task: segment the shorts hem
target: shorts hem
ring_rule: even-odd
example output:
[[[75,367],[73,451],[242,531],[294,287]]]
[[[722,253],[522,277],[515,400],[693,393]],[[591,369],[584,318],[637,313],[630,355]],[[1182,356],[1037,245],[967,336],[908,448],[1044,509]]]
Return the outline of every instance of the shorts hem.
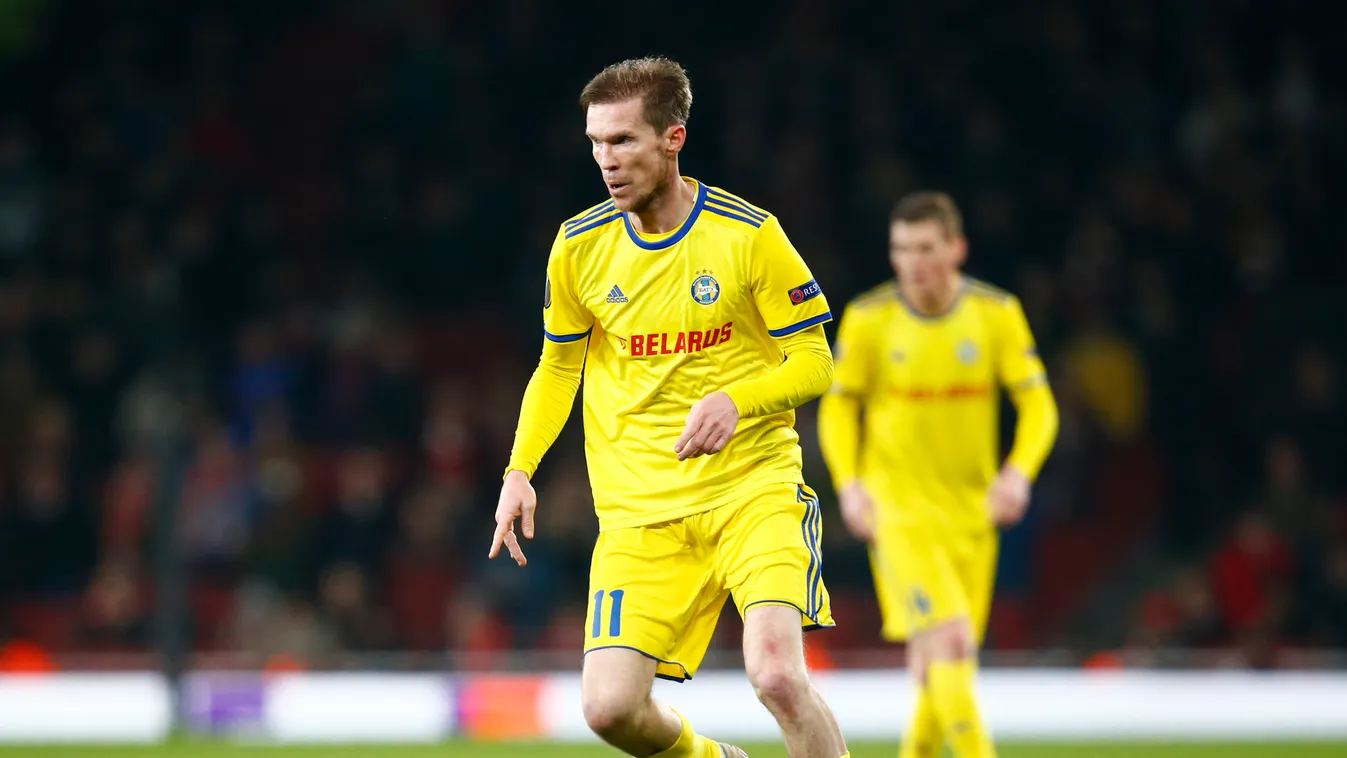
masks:
[[[955,621],[964,620],[972,624],[972,618],[971,614],[965,613],[953,613],[951,614],[944,614],[939,617],[930,619],[918,624],[914,624],[909,627],[905,633],[905,638],[910,639],[914,636],[928,631],[935,628]]]
[[[680,668],[683,673],[682,677],[656,672],[655,677],[661,679],[678,683],[682,683],[693,678],[686,665],[678,662],[665,660],[638,648],[624,645],[605,645],[587,649],[583,652],[586,655],[594,651],[608,649],[621,649],[633,651],[660,664]]]
[[[790,607],[800,612],[803,618],[812,623],[803,625],[802,629],[805,631],[815,631],[815,630],[832,628],[836,626],[836,622],[824,624],[818,619],[817,614],[812,615],[807,613],[795,603],[790,601],[777,599],[766,599],[755,601],[744,606],[743,613],[746,614],[749,608],[759,605],[774,605]]]

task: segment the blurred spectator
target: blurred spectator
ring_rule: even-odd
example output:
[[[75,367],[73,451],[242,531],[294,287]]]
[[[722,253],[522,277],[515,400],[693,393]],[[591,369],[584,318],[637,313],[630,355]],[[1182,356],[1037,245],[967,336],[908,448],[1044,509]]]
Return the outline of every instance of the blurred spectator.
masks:
[[[1209,647],[1223,643],[1226,638],[1223,622],[1206,572],[1190,566],[1177,573],[1169,587],[1149,593],[1143,601],[1140,623],[1141,638],[1135,642],[1146,647],[1171,649]]]
[[[1236,635],[1261,635],[1277,629],[1285,618],[1294,563],[1288,544],[1275,530],[1270,520],[1260,512],[1250,512],[1241,517],[1228,541],[1217,552],[1213,565],[1213,584],[1223,624]]]
[[[338,646],[344,650],[359,652],[391,650],[394,642],[386,616],[372,605],[370,579],[358,565],[351,563],[337,563],[328,567],[320,579],[321,616],[324,623],[332,630]]]
[[[99,565],[85,595],[81,619],[80,644],[82,648],[97,652],[131,652],[143,649],[150,643],[150,603],[145,591],[146,586],[130,559],[114,559]]]
[[[31,458],[20,472],[19,496],[9,509],[3,531],[9,533],[11,544],[5,571],[19,596],[31,598],[75,595],[83,589],[94,561],[94,538],[91,512],[86,503],[78,501],[68,485],[69,477],[57,458],[39,456]]]
[[[443,490],[428,484],[415,489],[404,502],[399,513],[398,533],[390,549],[384,596],[399,634],[399,646],[410,650],[436,650],[443,644],[445,632],[444,604],[452,599],[458,579],[458,568],[451,549],[451,503]]]
[[[319,536],[320,553],[318,558],[323,568],[339,562],[353,564],[370,575],[377,577],[387,540],[392,530],[393,521],[388,502],[388,472],[381,453],[371,448],[356,448],[342,452],[336,462],[337,489],[335,501],[327,514]]]
[[[13,123],[0,125],[0,266],[7,268],[30,261],[36,253],[45,221],[46,201],[43,172],[36,158],[31,141],[25,131]]]
[[[251,529],[258,516],[255,494],[249,484],[245,465],[224,426],[215,422],[207,422],[201,431],[194,459],[186,472],[182,495],[179,535],[189,564],[211,576],[235,577],[249,542]]]

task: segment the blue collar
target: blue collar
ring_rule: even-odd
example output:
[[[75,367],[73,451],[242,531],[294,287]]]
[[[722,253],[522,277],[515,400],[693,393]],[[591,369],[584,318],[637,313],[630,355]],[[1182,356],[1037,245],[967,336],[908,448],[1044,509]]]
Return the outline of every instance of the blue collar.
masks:
[[[677,231],[665,238],[653,241],[643,239],[632,225],[629,214],[623,213],[623,221],[629,237],[634,244],[643,249],[650,250],[659,250],[667,248],[681,241],[691,229],[703,208],[707,197],[707,187],[704,183],[698,182],[698,194],[692,210]]]

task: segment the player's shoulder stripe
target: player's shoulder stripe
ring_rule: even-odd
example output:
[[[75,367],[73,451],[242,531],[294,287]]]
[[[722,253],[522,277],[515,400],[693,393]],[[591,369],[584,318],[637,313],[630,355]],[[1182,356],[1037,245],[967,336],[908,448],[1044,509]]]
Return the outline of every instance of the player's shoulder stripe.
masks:
[[[614,209],[614,201],[611,198],[599,204],[593,206],[565,221],[563,225],[568,230],[596,218],[601,215],[605,215]]]
[[[703,211],[746,224],[756,229],[761,227],[763,220],[749,215],[743,209],[721,205],[709,197],[703,207]]]
[[[755,220],[760,224],[765,222],[770,215],[767,211],[750,203],[737,196],[718,188],[707,185],[707,208],[717,207]]]
[[[590,231],[605,226],[622,218],[624,213],[614,207],[611,201],[598,206],[568,222],[564,226],[564,239],[569,240]]]
[[[859,309],[870,309],[878,306],[897,302],[896,287],[896,281],[891,279],[869,289],[853,298],[850,303],[851,307]]]
[[[977,279],[968,278],[968,292],[972,294],[999,302],[1009,302],[1014,296],[1008,291]]]

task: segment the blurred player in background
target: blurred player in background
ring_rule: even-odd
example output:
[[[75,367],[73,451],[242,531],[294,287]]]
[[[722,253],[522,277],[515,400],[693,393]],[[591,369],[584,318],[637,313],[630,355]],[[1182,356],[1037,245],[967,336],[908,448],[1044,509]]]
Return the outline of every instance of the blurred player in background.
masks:
[[[975,700],[976,657],[990,609],[998,546],[997,528],[1017,524],[1027,508],[1032,482],[1053,445],[1058,425],[1057,409],[1020,304],[1011,294],[963,275],[960,270],[968,250],[956,204],[944,193],[922,192],[901,199],[890,218],[890,260],[898,277],[856,298],[846,309],[837,332],[835,385],[820,405],[820,443],[841,501],[844,520],[855,536],[871,544],[872,563],[887,639],[909,642],[909,666],[919,687],[916,711],[903,739],[900,758],[936,758],[947,741],[958,758],[985,758],[995,753]],[[1014,448],[997,472],[999,391],[1007,387],[1018,412]]]
[[[588,83],[581,96],[589,140],[611,198],[563,223],[550,250],[543,308],[545,340],[539,365],[528,385],[496,515],[492,558],[505,546],[521,567],[526,561],[512,525],[519,518],[524,538],[533,537],[536,497],[529,479],[566,422],[583,373],[586,455],[600,529],[592,560],[582,692],[586,722],[607,742],[633,756],[717,758],[744,756],[738,748],[701,737],[682,716],[650,697],[654,677],[690,680],[701,663],[726,600],[732,596],[743,616],[746,672],[759,697],[779,722],[791,757],[840,758],[847,750],[833,716],[807,678],[801,629],[832,625],[828,596],[821,579],[820,512],[816,495],[803,484],[794,408],[824,393],[832,382],[832,357],[821,325],[831,319],[827,301],[775,217],[735,196],[680,175],[678,158],[686,139],[692,90],[681,66],[656,57],[611,65]]]

